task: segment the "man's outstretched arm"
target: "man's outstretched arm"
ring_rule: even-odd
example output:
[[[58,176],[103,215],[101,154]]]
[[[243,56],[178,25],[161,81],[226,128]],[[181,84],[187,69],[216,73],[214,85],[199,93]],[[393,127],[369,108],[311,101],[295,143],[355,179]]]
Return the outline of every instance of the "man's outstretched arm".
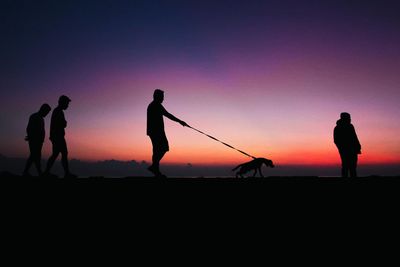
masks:
[[[164,109],[164,113],[163,115],[172,120],[179,123],[183,126],[190,126],[187,123],[177,118],[173,115],[168,112]]]

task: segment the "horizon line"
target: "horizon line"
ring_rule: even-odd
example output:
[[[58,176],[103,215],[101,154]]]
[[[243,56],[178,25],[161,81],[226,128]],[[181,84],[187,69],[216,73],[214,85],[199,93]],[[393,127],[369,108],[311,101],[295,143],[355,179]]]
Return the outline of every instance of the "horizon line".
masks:
[[[75,158],[71,158],[70,161],[78,161],[90,164],[113,161],[117,162],[126,163],[134,162],[138,164],[150,164],[150,161],[133,159],[127,160],[121,160],[113,158],[107,159],[92,160]],[[202,163],[180,162],[166,162],[162,164],[165,166],[189,166],[187,165],[196,166],[214,166],[216,167],[221,166],[230,166],[234,165],[238,163]],[[310,166],[323,167],[332,167],[339,166],[341,162],[329,163],[330,164],[324,163],[320,164],[316,163],[284,163],[280,164],[274,161],[275,166],[292,166],[294,167],[299,166],[312,167]],[[365,163],[359,162],[358,165],[361,166],[395,166],[400,165],[400,161],[398,162],[393,162],[385,163],[373,162]],[[26,157],[11,157],[0,153],[0,158],[2,157],[8,159],[26,160]],[[246,162],[245,161],[239,162],[240,163]],[[44,161],[47,159],[41,159]],[[58,158],[57,161],[61,161]]]

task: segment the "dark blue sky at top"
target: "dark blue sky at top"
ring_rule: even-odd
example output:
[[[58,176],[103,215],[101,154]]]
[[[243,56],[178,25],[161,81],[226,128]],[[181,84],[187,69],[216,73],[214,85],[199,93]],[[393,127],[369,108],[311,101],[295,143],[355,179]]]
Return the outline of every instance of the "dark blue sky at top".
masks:
[[[373,41],[381,36],[398,35],[399,18],[398,14],[400,4],[396,1],[234,1],[72,1],[10,1],[1,1],[1,37],[0,52],[2,79],[1,86],[13,84],[22,77],[35,76],[39,70],[42,73],[67,73],[83,63],[118,58],[129,60],[150,61],[162,53],[173,57],[176,51],[184,53],[187,58],[201,64],[208,60],[212,60],[213,50],[213,39],[226,40],[227,44],[244,36],[250,42],[255,41],[261,33],[270,35],[271,39],[276,38],[282,33],[299,30],[319,34],[324,31],[335,32],[339,38],[351,37],[354,29],[359,33],[364,34]]]

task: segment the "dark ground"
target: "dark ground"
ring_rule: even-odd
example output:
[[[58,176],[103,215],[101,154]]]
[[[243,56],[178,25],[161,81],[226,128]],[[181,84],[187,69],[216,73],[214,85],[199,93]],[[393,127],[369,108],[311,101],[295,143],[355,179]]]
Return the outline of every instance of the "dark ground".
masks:
[[[362,240],[369,240],[373,237],[389,236],[398,225],[398,212],[400,200],[400,177],[362,177],[354,179],[346,179],[335,177],[274,177],[241,179],[231,178],[170,178],[162,180],[146,177],[106,178],[99,177],[79,178],[73,180],[15,176],[9,173],[0,173],[0,207],[2,222],[7,225],[2,229],[18,229],[9,233],[14,241],[14,233],[35,233],[35,240],[42,238],[42,233],[65,233],[67,239],[71,236],[75,243],[78,239],[73,233],[85,236],[88,231],[97,238],[103,238],[105,232],[112,236],[125,236],[128,230],[135,234],[128,242],[135,242],[137,235],[144,235],[151,242],[152,238],[167,235],[167,241],[176,239],[177,233],[192,241],[204,238],[208,242],[223,234],[225,240],[236,240],[238,235],[259,238],[263,234],[262,242],[268,243],[273,235],[281,244],[283,250],[294,241],[286,242],[289,238],[297,240],[296,249],[313,235],[318,237],[313,244],[317,246],[322,241],[330,243],[332,239],[342,243],[350,237],[356,236]]]
[[[36,176],[26,177],[6,172],[0,172],[0,182],[4,185],[44,185],[44,184],[51,185],[96,185],[105,184],[103,185],[121,184],[133,186],[157,185],[196,185],[200,186],[205,185],[238,185],[247,187],[270,186],[310,186],[314,185],[323,186],[336,186],[357,185],[362,187],[367,185],[380,187],[382,186],[400,184],[400,176],[373,176],[352,178],[332,177],[304,176],[278,176],[256,177],[241,178],[229,177],[177,177],[159,178],[138,176],[120,177],[105,177],[101,176],[89,177],[80,177],[73,179],[65,179],[61,177],[45,178]]]
[[[256,177],[237,178],[233,177],[179,177],[157,178],[149,176],[108,177],[100,176],[80,177],[73,179],[65,179],[62,177],[43,178],[45,177],[32,176],[26,177],[8,172],[0,172],[1,183],[44,183],[66,183],[83,184],[110,183],[143,184],[226,184],[251,184],[255,185],[268,184],[350,184],[375,184],[400,183],[400,176],[370,176],[353,178],[308,176],[278,176]]]
[[[123,196],[133,197],[142,195],[158,197],[168,195],[167,198],[173,198],[176,194],[191,198],[199,197],[203,198],[205,193],[209,196],[221,197],[226,196],[239,199],[248,193],[248,198],[263,198],[275,196],[279,198],[289,199],[315,197],[319,199],[343,197],[350,197],[358,194],[371,199],[379,194],[385,194],[383,198],[400,195],[400,177],[375,176],[352,178],[305,176],[294,176],[255,178],[173,178],[159,179],[151,177],[124,177],[118,178],[96,177],[82,177],[74,179],[30,177],[23,177],[3,171],[0,175],[0,186],[6,195],[12,193],[17,194],[51,194],[75,193],[83,196],[92,194],[100,196],[115,194],[117,198]]]

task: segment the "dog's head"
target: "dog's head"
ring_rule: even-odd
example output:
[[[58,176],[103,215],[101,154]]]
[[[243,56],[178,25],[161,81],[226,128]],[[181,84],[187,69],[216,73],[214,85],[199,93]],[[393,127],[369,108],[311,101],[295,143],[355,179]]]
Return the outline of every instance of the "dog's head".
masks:
[[[274,168],[275,167],[272,161],[272,160],[267,159],[263,158],[263,163],[268,167]]]

